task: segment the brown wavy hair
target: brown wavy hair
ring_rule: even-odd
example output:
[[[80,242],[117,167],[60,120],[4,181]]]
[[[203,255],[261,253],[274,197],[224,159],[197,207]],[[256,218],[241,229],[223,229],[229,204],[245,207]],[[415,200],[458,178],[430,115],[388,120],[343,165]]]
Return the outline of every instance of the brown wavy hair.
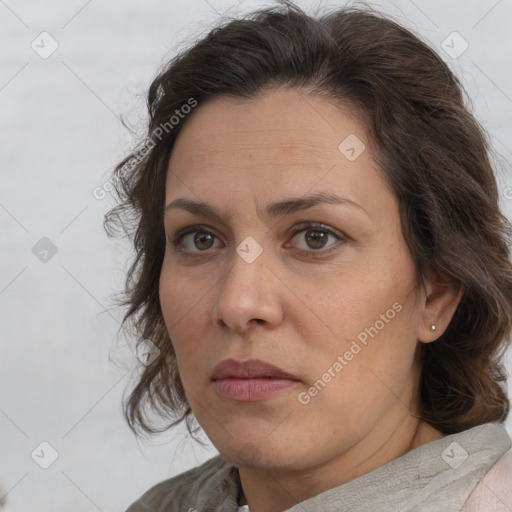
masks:
[[[508,377],[501,361],[510,341],[512,305],[512,269],[508,254],[512,227],[498,208],[499,195],[491,163],[489,143],[483,130],[469,110],[461,83],[437,54],[418,37],[389,18],[368,8],[342,8],[312,17],[288,0],[282,0],[272,7],[256,11],[237,19],[224,19],[204,37],[169,60],[150,86],[147,101],[149,116],[146,138],[112,172],[118,203],[105,215],[104,226],[109,236],[125,233],[133,244],[136,253],[128,271],[120,305],[127,307],[122,326],[130,331],[140,347],[150,340],[161,352],[152,365],[141,365],[139,379],[122,406],[129,427],[138,435],[162,432],[184,420],[191,434],[194,420],[184,394],[170,337],[164,323],[159,298],[159,279],[165,248],[163,217],[167,165],[176,137],[188,119],[186,105],[200,105],[210,98],[220,95],[250,99],[274,87],[289,87],[319,94],[333,103],[347,105],[364,117],[372,152],[387,183],[398,198],[403,234],[416,264],[419,285],[424,285],[427,273],[433,269],[464,293],[448,329],[433,343],[418,343],[417,354],[422,360],[420,417],[445,434],[456,433],[487,422],[505,421],[510,407],[504,384]],[[179,122],[170,121],[172,117],[181,112]]]

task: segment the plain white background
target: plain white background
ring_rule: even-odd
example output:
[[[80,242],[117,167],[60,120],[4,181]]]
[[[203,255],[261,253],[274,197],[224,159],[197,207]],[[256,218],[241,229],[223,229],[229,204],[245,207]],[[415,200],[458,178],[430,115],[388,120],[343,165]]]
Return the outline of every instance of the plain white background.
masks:
[[[183,427],[148,442],[138,442],[124,424],[120,407],[123,391],[130,383],[130,370],[137,362],[123,338],[115,341],[123,312],[113,307],[113,294],[121,289],[124,273],[132,253],[127,242],[109,240],[102,229],[103,214],[113,205],[110,194],[100,200],[92,192],[107,181],[114,165],[125,154],[132,138],[119,122],[120,113],[141,127],[145,117],[144,95],[159,66],[183,46],[204,35],[222,14],[236,16],[270,3],[261,1],[189,0],[185,2],[157,0],[144,1],[82,0],[44,2],[7,0],[0,1],[3,65],[0,81],[1,137],[0,212],[1,238],[0,295],[1,321],[0,480],[8,497],[8,512],[50,511],[59,512],[122,511],[153,484],[196,465],[217,453],[211,446],[205,449],[188,439]],[[503,210],[512,217],[512,177],[510,173],[512,124],[511,34],[512,4],[509,0],[406,0],[372,2],[428,41],[454,69],[471,95],[474,111],[489,132],[496,155],[496,166]],[[313,2],[305,0],[296,3],[311,13],[317,5],[340,7],[346,2]],[[48,469],[42,469],[31,456],[42,463],[51,461],[52,449],[40,443],[47,441],[59,456]],[[452,47],[451,56],[442,48],[445,40]],[[44,59],[40,54],[52,50],[52,44],[59,48]],[[512,418],[506,427],[512,435]]]

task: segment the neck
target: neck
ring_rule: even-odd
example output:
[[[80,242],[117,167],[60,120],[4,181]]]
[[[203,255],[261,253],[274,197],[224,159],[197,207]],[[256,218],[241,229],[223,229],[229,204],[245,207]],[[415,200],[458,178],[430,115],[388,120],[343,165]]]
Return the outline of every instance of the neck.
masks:
[[[413,449],[444,437],[444,435],[426,423],[411,416],[407,416],[397,423],[394,428],[376,428],[346,452],[337,454],[320,466],[300,470],[275,468],[239,468],[240,477],[243,491],[239,501],[240,505],[248,504],[252,512],[281,512],[309,498],[361,476],[397,458]]]

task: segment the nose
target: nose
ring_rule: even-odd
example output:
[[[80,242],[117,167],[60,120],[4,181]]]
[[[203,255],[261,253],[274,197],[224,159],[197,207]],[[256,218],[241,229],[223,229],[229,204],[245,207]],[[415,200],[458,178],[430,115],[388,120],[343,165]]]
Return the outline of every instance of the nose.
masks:
[[[272,270],[266,265],[264,251],[255,261],[248,263],[235,252],[232,266],[220,283],[216,302],[212,312],[212,318],[214,325],[230,329],[242,334],[254,325],[265,325],[272,328],[277,327],[283,320],[284,312],[281,301],[281,291],[284,286]]]

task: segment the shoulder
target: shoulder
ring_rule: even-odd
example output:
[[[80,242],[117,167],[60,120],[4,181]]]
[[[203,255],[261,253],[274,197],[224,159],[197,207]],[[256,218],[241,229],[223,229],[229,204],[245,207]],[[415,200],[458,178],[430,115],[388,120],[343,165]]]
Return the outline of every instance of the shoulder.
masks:
[[[512,510],[512,449],[509,449],[505,454],[500,457],[477,485],[461,510],[461,512],[508,512]]]
[[[194,508],[196,504],[211,497],[212,491],[220,488],[223,481],[229,480],[232,475],[234,468],[219,455],[208,460],[200,466],[191,469],[176,476],[158,483],[152,487],[127,509],[126,512],[157,512],[171,510],[182,510],[186,511]],[[225,488],[230,488],[229,484]]]

